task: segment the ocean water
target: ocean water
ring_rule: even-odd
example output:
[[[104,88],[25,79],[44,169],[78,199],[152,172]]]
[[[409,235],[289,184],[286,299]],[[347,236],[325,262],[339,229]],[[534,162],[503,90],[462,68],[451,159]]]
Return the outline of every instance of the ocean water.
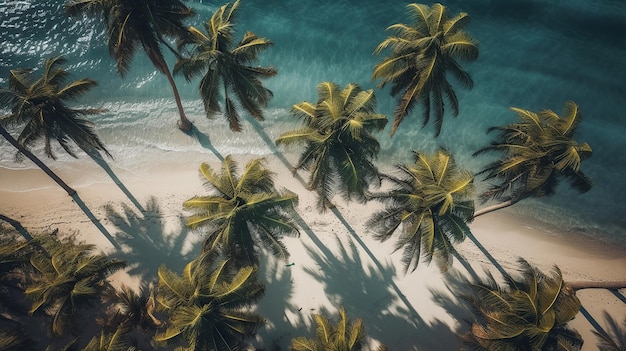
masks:
[[[275,95],[265,112],[267,120],[256,125],[245,123],[243,133],[231,133],[222,117],[206,120],[197,91],[197,79],[189,83],[179,76],[177,81],[187,115],[207,137],[200,142],[181,133],[175,126],[178,116],[167,79],[156,71],[140,52],[135,58],[130,71],[124,78],[117,75],[104,41],[104,29],[99,21],[69,18],[62,12],[62,0],[0,0],[0,86],[5,86],[9,70],[18,67],[38,67],[44,58],[64,54],[73,79],[90,77],[100,84],[78,102],[79,106],[104,107],[108,112],[92,117],[98,133],[114,157],[111,162],[130,173],[169,162],[195,169],[201,161],[215,158],[210,149],[225,155],[269,155],[277,150],[266,142],[299,125],[289,114],[290,105],[304,100],[315,101],[318,82],[332,81],[341,85],[356,82],[366,89],[375,88],[379,112],[392,117],[394,102],[387,89],[376,89],[376,83],[370,79],[373,68],[380,58],[371,53],[386,36],[385,28],[393,23],[406,22],[405,1],[289,0],[243,0],[237,27],[237,39],[249,30],[272,40],[276,44],[261,55],[261,64],[277,67],[280,74],[264,83]],[[597,239],[626,244],[626,152],[626,40],[626,3],[622,0],[577,0],[571,1],[531,0],[487,0],[467,1],[456,0],[444,2],[452,12],[466,11],[473,19],[467,29],[480,43],[480,57],[474,62],[464,64],[476,83],[472,90],[457,88],[460,104],[459,117],[445,116],[442,134],[435,139],[431,125],[423,129],[419,111],[404,120],[393,139],[388,128],[378,135],[383,148],[379,160],[381,170],[411,160],[411,150],[430,152],[441,146],[448,148],[465,168],[478,172],[490,157],[473,158],[472,153],[489,142],[488,127],[513,122],[516,116],[509,110],[511,106],[537,111],[550,108],[559,114],[566,100],[578,103],[584,119],[578,130],[577,140],[589,142],[593,149],[593,156],[584,162],[582,168],[596,182],[592,190],[582,196],[564,184],[553,198],[523,201],[512,210],[558,225],[562,233],[578,233]],[[200,27],[222,3],[197,0],[189,3],[199,14],[189,24]],[[36,168],[27,161],[16,163],[12,146],[0,140],[0,168]],[[58,160],[48,162],[56,168],[80,169],[81,165],[92,162],[86,155],[75,161],[60,151]],[[1,179],[0,187],[10,188],[10,179]],[[175,58],[166,53],[169,64],[173,65]],[[478,177],[478,187],[487,185]]]

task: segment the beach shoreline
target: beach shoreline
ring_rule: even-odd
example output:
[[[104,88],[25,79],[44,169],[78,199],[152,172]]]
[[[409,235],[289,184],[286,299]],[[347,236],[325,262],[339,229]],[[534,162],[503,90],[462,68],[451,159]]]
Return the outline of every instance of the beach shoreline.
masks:
[[[255,345],[268,348],[274,344],[286,349],[291,338],[310,334],[306,329],[311,323],[311,315],[323,311],[335,316],[338,307],[343,305],[351,318],[363,318],[372,346],[383,341],[391,350],[435,350],[437,338],[453,335],[462,325],[464,310],[447,285],[465,271],[457,259],[448,273],[442,274],[435,265],[427,266],[421,263],[416,272],[404,274],[400,261],[401,252],[393,253],[393,239],[383,243],[374,242],[364,223],[379,204],[346,203],[336,196],[336,211],[318,212],[315,206],[315,195],[304,188],[301,178],[293,177],[286,164],[296,157],[288,154],[285,158],[270,155],[265,157],[269,168],[276,173],[276,184],[297,193],[300,199],[298,211],[304,222],[300,238],[284,238],[291,255],[290,262],[277,262],[273,259],[262,259],[261,273],[266,279],[266,295],[257,308],[269,323],[259,331]],[[184,229],[182,201],[207,192],[198,173],[199,162],[191,159],[188,166],[160,164],[132,173],[109,162],[112,172],[121,180],[118,185],[95,163],[78,172],[59,167],[58,174],[77,190],[80,199],[102,226],[98,228],[85,214],[84,209],[41,171],[36,169],[0,169],[0,213],[18,221],[32,233],[58,230],[60,235],[74,234],[81,240],[94,245],[100,250],[129,259],[129,269],[112,277],[112,284],[137,287],[163,263],[178,272],[197,251],[202,234]],[[566,281],[587,280],[626,280],[626,258],[623,248],[585,240],[585,236],[557,233],[558,228],[516,214],[514,207],[479,217],[470,226],[475,237],[508,272],[515,272],[519,256],[546,272],[558,264]],[[603,311],[608,311],[619,323],[626,318],[626,306],[605,290],[587,290],[579,294],[584,307],[604,326]],[[469,239],[456,248],[477,272],[488,269],[496,274],[489,261]],[[589,323],[580,313],[571,324],[587,340],[582,350],[595,350],[595,340]],[[131,248],[123,243],[112,243],[133,231],[144,231],[142,241],[131,241],[142,248]],[[240,169],[255,155],[239,155],[234,158]],[[443,345],[453,348],[461,344],[451,336]],[[219,159],[208,157],[212,166],[219,167]],[[86,181],[90,176],[98,181]],[[434,339],[432,332],[440,334]]]

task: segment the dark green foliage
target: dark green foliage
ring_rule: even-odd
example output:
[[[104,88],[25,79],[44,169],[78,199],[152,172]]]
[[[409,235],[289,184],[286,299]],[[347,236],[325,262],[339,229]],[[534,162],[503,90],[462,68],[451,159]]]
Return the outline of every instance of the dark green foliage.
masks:
[[[572,290],[566,288],[560,271],[556,265],[549,276],[544,274],[524,260],[519,258],[521,276],[517,278],[506,277],[504,287],[499,286],[492,275],[488,274],[486,279],[468,283],[469,292],[463,292],[463,296],[473,310],[475,317],[471,325],[471,330],[462,337],[469,350],[501,350],[522,351],[526,350],[565,351],[581,350],[582,340],[577,332],[568,328],[567,323],[575,317],[582,305]]]
[[[159,268],[159,280],[157,294],[158,309],[167,313],[166,331],[156,335],[156,340],[162,342],[174,342],[182,346],[181,350],[208,351],[241,351],[244,339],[252,335],[263,322],[263,317],[249,311],[249,308],[263,296],[264,286],[258,281],[255,268],[249,266],[233,271],[228,260],[223,259],[214,251],[201,253],[201,256],[189,263],[184,269],[181,276],[164,267]]]
[[[207,232],[203,250],[209,251],[220,247],[228,252],[228,256],[245,265],[250,265],[256,263],[255,245],[260,244],[277,257],[286,260],[289,255],[281,239],[284,235],[295,236],[300,235],[293,220],[298,199],[297,195],[287,190],[278,192],[274,187],[273,173],[265,165],[263,159],[254,159],[248,162],[243,172],[239,176],[236,163],[228,155],[222,163],[221,172],[217,173],[207,164],[201,164],[200,171],[207,185],[213,193],[207,196],[197,196],[184,202],[183,207],[196,213],[187,218],[186,225],[192,228],[202,227]]]
[[[367,223],[374,232],[375,238],[383,242],[398,233],[396,250],[404,249],[402,261],[406,269],[416,269],[421,258],[429,264],[435,256],[440,267],[443,271],[449,266],[454,249],[453,245],[462,241],[470,231],[467,223],[473,220],[474,207],[473,196],[473,177],[470,172],[459,169],[451,155],[443,149],[432,155],[427,155],[415,152],[415,164],[396,166],[399,176],[385,176],[392,183],[391,190],[371,195],[372,199],[382,202],[385,206],[384,210],[376,212]]]
[[[565,104],[564,113],[562,117],[550,110],[544,110],[537,113],[512,107],[519,117],[519,122],[501,127],[494,127],[489,130],[497,133],[496,139],[489,146],[479,150],[476,154],[491,152],[499,153],[502,157],[488,165],[478,174],[485,174],[487,180],[497,180],[498,182],[482,195],[483,200],[495,199],[516,201],[528,197],[552,196],[561,179],[566,179],[577,191],[586,192],[592,187],[592,181],[580,170],[581,162],[592,155],[591,147],[586,143],[579,144],[573,138],[581,118],[577,104],[570,101]]]
[[[234,103],[234,98],[255,119],[264,120],[262,108],[266,106],[273,95],[271,91],[263,86],[261,79],[273,77],[277,74],[277,70],[271,67],[252,66],[258,59],[259,54],[273,44],[270,40],[262,38],[251,32],[247,32],[239,43],[234,46],[235,22],[239,9],[240,2],[236,0],[233,4],[227,4],[220,7],[204,25],[205,33],[193,27],[188,28],[189,34],[179,41],[178,46],[188,57],[180,57],[174,68],[174,74],[182,73],[188,81],[197,75],[203,74],[199,84],[199,90],[204,104],[206,115],[210,118],[217,112],[222,111],[219,101],[223,92],[223,106],[225,116],[229,123],[230,129],[234,131],[241,131],[241,125],[240,116]]]
[[[335,190],[339,190],[346,200],[356,199],[363,202],[370,184],[379,182],[378,171],[373,162],[380,150],[380,145],[372,133],[383,129],[388,121],[385,115],[375,113],[376,101],[373,90],[362,90],[356,83],[348,84],[342,91],[336,83],[324,82],[318,85],[318,100],[316,104],[302,102],[292,106],[292,114],[303,121],[303,128],[284,133],[276,139],[276,145],[285,145],[304,144],[304,149],[294,170],[304,169],[310,172],[308,186],[318,194],[318,206],[321,211],[333,206],[331,200]]]
[[[464,12],[455,17],[451,17],[446,7],[438,3],[429,6],[413,3],[406,6],[411,14],[412,23],[408,24],[399,23],[386,28],[394,34],[386,38],[376,49],[374,53],[378,54],[390,47],[391,53],[377,64],[371,79],[381,79],[380,88],[391,82],[391,95],[397,97],[397,104],[394,114],[394,123],[391,131],[393,135],[404,118],[420,103],[423,107],[424,126],[433,114],[435,118],[434,124],[436,136],[440,133],[443,121],[445,100],[447,99],[454,116],[458,115],[459,109],[457,96],[448,80],[448,72],[464,87],[470,88],[474,85],[471,76],[459,65],[458,60],[472,61],[478,58],[478,45],[476,40],[462,30],[471,18]]]

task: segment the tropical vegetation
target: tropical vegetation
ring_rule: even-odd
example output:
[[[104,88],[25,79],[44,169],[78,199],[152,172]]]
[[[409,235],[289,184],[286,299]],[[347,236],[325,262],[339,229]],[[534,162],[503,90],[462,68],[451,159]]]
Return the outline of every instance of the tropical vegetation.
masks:
[[[454,245],[464,240],[470,231],[467,224],[473,220],[474,209],[473,194],[473,175],[468,171],[459,168],[451,154],[442,149],[431,155],[425,154],[414,151],[414,164],[396,166],[397,176],[385,174],[384,179],[389,181],[391,185],[387,191],[372,194],[370,198],[385,205],[384,209],[374,213],[368,222],[368,228],[373,231],[376,239],[384,241],[395,235],[397,236],[396,250],[403,249],[402,262],[407,270],[415,270],[421,259],[428,264],[435,258],[441,269],[446,270],[451,263],[452,256],[455,252]]]
[[[264,295],[264,287],[257,277],[255,268],[251,266],[243,267],[233,273],[228,259],[223,259],[215,250],[202,253],[199,257],[188,263],[180,276],[165,267],[161,267],[158,272],[159,280],[156,298],[158,309],[167,314],[166,330],[156,335],[155,340],[162,342],[177,342],[181,350],[216,351],[241,350],[243,341],[254,333],[263,323],[262,317],[246,309],[258,301]]]
[[[393,33],[378,45],[373,53],[380,54],[388,48],[391,52],[375,66],[372,78],[382,80],[377,87],[382,88],[387,84],[391,85],[390,94],[397,98],[391,135],[394,135],[399,125],[414,109],[419,103],[423,108],[423,126],[427,124],[432,116],[434,120],[435,135],[439,135],[442,128],[446,99],[455,117],[459,112],[459,102],[455,91],[447,76],[449,73],[463,87],[472,88],[474,82],[468,72],[463,69],[459,61],[475,61],[478,57],[479,51],[477,41],[462,29],[470,22],[469,14],[461,13],[453,17],[445,6],[436,3],[429,7],[423,4],[412,3],[407,5],[412,20],[411,24],[397,23],[386,28]]]
[[[364,90],[355,83],[348,84],[342,90],[337,84],[330,82],[322,82],[317,86],[318,100],[316,104],[306,101],[293,105],[291,113],[302,121],[304,127],[281,134],[275,141],[277,145],[305,145],[293,172],[302,169],[309,171],[308,187],[318,194],[318,208],[322,211],[333,206],[332,198],[335,191],[339,191],[347,201],[353,199],[365,201],[367,192],[370,186],[379,182],[379,173],[373,162],[380,150],[380,144],[372,133],[383,129],[388,121],[385,115],[376,113],[376,100],[373,90]]]
[[[260,121],[264,120],[263,110],[273,95],[271,91],[263,86],[262,80],[277,75],[277,70],[272,67],[252,66],[258,59],[258,55],[272,45],[272,41],[261,37],[251,32],[246,32],[240,42],[234,46],[235,21],[239,11],[240,1],[236,0],[233,4],[226,4],[218,8],[209,20],[204,23],[205,33],[192,26],[188,28],[189,33],[178,41],[178,48],[183,53],[174,66],[174,74],[182,73],[188,81],[198,75],[203,74],[199,84],[199,91],[204,104],[206,115],[210,118],[217,112],[222,110],[220,91],[223,95],[223,104],[224,114],[229,124],[230,129],[234,131],[242,131],[240,115],[233,99],[254,118]]]
[[[298,236],[299,232],[294,221],[298,196],[288,190],[276,191],[273,177],[274,173],[265,166],[263,158],[250,160],[241,174],[238,173],[237,163],[228,155],[222,163],[219,174],[210,165],[203,163],[200,167],[200,172],[212,194],[204,196],[195,196],[182,204],[184,208],[195,213],[186,219],[186,225],[194,229],[201,227],[205,230],[206,236],[203,246],[203,251],[211,251],[221,249],[227,252],[227,256],[245,265],[254,265],[257,261],[256,246],[261,245],[276,257],[286,260],[290,255],[281,240],[283,236]]]
[[[179,93],[164,56],[162,46],[171,50],[174,54],[179,55],[171,46],[166,38],[179,38],[186,35],[186,29],[183,22],[196,14],[180,0],[68,0],[65,5],[66,12],[71,16],[86,15],[90,17],[102,18],[106,27],[107,43],[110,55],[115,59],[118,73],[123,76],[127,73],[133,58],[138,49],[142,48],[151,62],[158,71],[166,76],[173,92],[180,117],[178,127],[185,132],[190,132],[192,127],[191,123],[185,115]]]
[[[471,323],[470,331],[463,335],[464,342],[473,350],[553,350],[564,351],[579,350],[583,342],[579,334],[568,327],[567,323],[575,317],[582,306],[576,295],[567,291],[559,268],[555,266],[550,274],[546,275],[523,259],[519,259],[520,277],[505,277],[505,286],[500,286],[495,278],[488,273],[486,278],[468,282],[468,290],[464,297],[474,313],[475,318]]]
[[[511,205],[525,198],[548,196],[553,194],[561,180],[566,180],[577,190],[582,193],[592,188],[592,181],[581,169],[581,162],[590,157],[593,149],[586,143],[579,143],[573,138],[581,119],[579,108],[573,101],[565,102],[564,113],[560,116],[550,110],[543,110],[537,113],[517,108],[511,108],[519,116],[519,121],[505,126],[489,128],[489,132],[496,132],[497,136],[490,145],[481,149],[474,154],[477,155],[488,152],[498,153],[501,157],[487,165],[479,174],[484,174],[487,180],[493,180],[498,182],[480,196],[485,200],[495,199],[502,202],[489,210],[493,210]],[[484,210],[479,214],[485,214]]]
[[[299,337],[292,339],[291,344],[291,350],[296,351],[358,351],[363,350],[363,341],[365,337],[365,330],[361,319],[350,320],[347,316],[344,308],[340,308],[339,313],[339,319],[336,324],[332,324],[326,316],[322,314],[314,314],[313,316],[316,326],[313,338]]]

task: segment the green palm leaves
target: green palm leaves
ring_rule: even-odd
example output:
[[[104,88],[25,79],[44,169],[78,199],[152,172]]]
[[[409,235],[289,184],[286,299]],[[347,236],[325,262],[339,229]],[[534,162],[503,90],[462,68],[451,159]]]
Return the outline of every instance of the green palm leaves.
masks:
[[[273,44],[270,40],[262,38],[251,32],[246,32],[243,38],[237,45],[233,47],[234,37],[234,21],[239,8],[239,1],[235,1],[233,5],[227,4],[222,6],[214,13],[210,20],[204,23],[206,34],[193,27],[189,27],[189,34],[178,43],[179,49],[187,49],[188,57],[180,57],[174,68],[174,74],[182,73],[187,80],[204,72],[199,84],[199,89],[204,105],[207,117],[211,117],[214,113],[223,110],[219,103],[221,90],[224,95],[224,113],[229,123],[230,129],[234,131],[241,131],[240,117],[232,97],[237,99],[242,107],[253,117],[259,120],[264,120],[262,110],[273,96],[272,92],[263,86],[261,79],[272,77],[277,74],[277,70],[270,67],[251,66],[253,62],[257,61],[259,54]]]
[[[237,165],[229,155],[222,162],[221,172],[217,173],[207,164],[202,164],[200,168],[201,173],[214,194],[206,196],[197,196],[184,202],[183,207],[196,213],[188,218],[186,223],[190,228],[205,227],[208,235],[205,240],[204,249],[211,250],[219,246],[229,251],[229,256],[250,264],[255,261],[254,246],[257,241],[277,257],[284,259],[288,258],[288,253],[281,240],[283,235],[297,236],[299,232],[292,219],[295,214],[295,206],[298,200],[297,195],[288,191],[277,192],[274,186],[273,174],[264,164],[264,159],[256,159],[249,161],[240,176],[237,171]]]
[[[571,102],[566,102],[562,118],[550,110],[544,110],[537,113],[516,108],[511,108],[519,117],[519,122],[502,127],[494,127],[489,129],[498,133],[491,145],[480,150],[476,154],[494,151],[502,154],[502,158],[489,164],[481,172],[488,179],[496,179],[500,181],[481,196],[486,200],[492,198],[516,201],[531,196],[548,196],[553,194],[561,177],[569,180],[572,186],[581,192],[586,192],[591,188],[592,182],[580,169],[581,162],[592,155],[591,147],[586,143],[579,144],[572,138],[581,119],[577,104]]]
[[[70,241],[66,242],[59,242],[48,237],[39,237],[38,244],[44,250],[37,250],[30,256],[30,262],[34,270],[33,281],[24,292],[33,302],[30,313],[44,312],[53,316],[51,327],[55,335],[62,335],[75,323],[75,319],[81,309],[95,302],[99,301],[107,286],[106,278],[113,273],[127,266],[123,261],[109,258],[102,254],[91,254],[95,246],[82,244],[76,244]]]
[[[439,261],[440,268],[444,269],[449,266],[454,244],[463,240],[471,232],[466,223],[472,221],[474,212],[473,193],[473,177],[470,172],[459,169],[451,155],[443,149],[431,156],[415,152],[415,163],[411,165],[403,165],[397,166],[399,177],[387,176],[393,185],[389,191],[372,195],[372,199],[385,203],[385,209],[375,213],[367,223],[373,231],[376,239],[384,242],[399,231],[396,250],[404,248],[402,262],[407,270],[416,270],[421,257],[427,264],[431,262],[434,255]]]
[[[568,329],[566,325],[578,312],[581,306],[580,302],[574,293],[564,288],[564,284],[560,270],[556,266],[549,276],[544,274],[524,260],[519,260],[521,275],[517,280],[506,276],[506,286],[502,289],[490,274],[485,281],[478,281],[470,284],[471,290],[465,297],[474,310],[476,318],[471,327],[471,331],[464,336],[464,341],[475,350],[578,350],[582,344],[580,337],[575,331]]]
[[[0,106],[7,106],[11,112],[0,119],[0,123],[7,125],[25,125],[17,140],[21,145],[28,146],[41,138],[45,140],[45,152],[50,157],[55,158],[51,143],[55,139],[70,156],[76,157],[68,142],[72,141],[87,153],[94,149],[108,152],[94,130],[92,122],[81,118],[87,115],[100,113],[104,110],[96,109],[71,109],[66,103],[77,99],[96,85],[95,81],[88,79],[80,79],[66,84],[69,73],[61,67],[66,61],[63,57],[54,57],[46,60],[40,77],[34,77],[32,68],[11,70],[8,80],[8,89],[0,89]]]
[[[342,91],[336,83],[324,82],[318,85],[318,103],[302,102],[292,106],[292,114],[302,120],[304,125],[302,128],[284,133],[276,139],[276,145],[285,145],[304,144],[305,147],[294,170],[305,169],[310,171],[308,186],[318,193],[318,207],[322,210],[332,207],[331,200],[334,190],[339,190],[347,200],[354,198],[363,201],[371,181],[378,181],[378,172],[372,161],[377,156],[381,146],[371,132],[382,130],[388,121],[385,115],[375,113],[376,101],[373,90],[362,90],[356,83],[348,84]]]
[[[156,341],[183,340],[184,350],[204,350],[208,351],[235,350],[242,350],[241,345],[242,340],[253,333],[264,320],[259,316],[242,309],[251,305],[260,299],[264,292],[264,286],[257,280],[255,270],[251,267],[243,267],[233,275],[226,267],[228,262],[224,260],[217,260],[215,252],[207,252],[185,266],[181,277],[164,267],[158,270],[159,280],[157,298],[159,309],[165,311],[169,318],[166,330],[155,337]]]
[[[339,321],[334,326],[324,315],[318,314],[313,315],[316,324],[315,337],[313,338],[299,337],[292,340],[291,349],[295,351],[358,351],[362,349],[362,343],[365,333],[361,319],[350,321],[347,316],[345,310],[341,307]]]
[[[380,88],[391,82],[391,96],[397,96],[397,104],[394,114],[394,122],[391,133],[393,135],[404,118],[419,102],[423,107],[424,126],[433,114],[435,118],[434,124],[436,135],[440,134],[444,112],[444,98],[448,101],[454,116],[458,115],[459,108],[457,96],[446,76],[448,72],[464,87],[470,88],[474,85],[471,76],[459,65],[458,60],[473,61],[478,57],[478,48],[476,40],[462,30],[471,17],[464,13],[452,18],[444,5],[436,3],[431,7],[414,3],[407,6],[414,21],[410,24],[394,24],[387,29],[395,33],[380,43],[374,52],[378,54],[389,47],[391,53],[375,66],[372,79],[381,79]]]

